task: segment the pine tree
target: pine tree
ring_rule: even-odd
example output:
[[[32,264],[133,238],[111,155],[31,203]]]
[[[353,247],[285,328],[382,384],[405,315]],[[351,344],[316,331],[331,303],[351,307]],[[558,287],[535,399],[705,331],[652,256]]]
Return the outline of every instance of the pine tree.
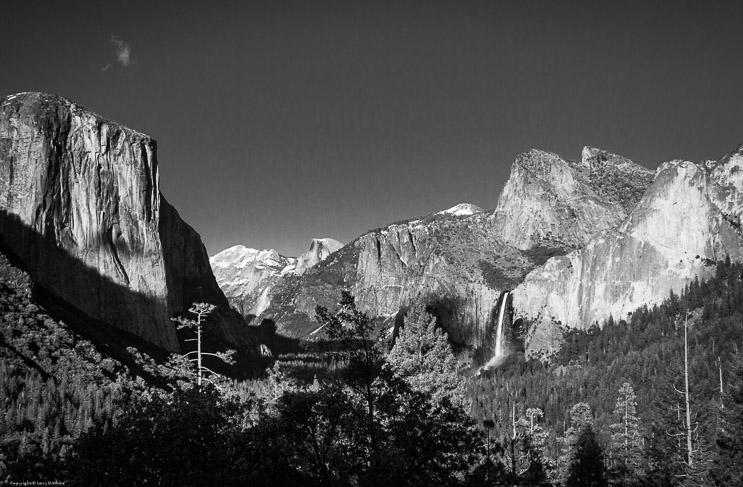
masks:
[[[567,477],[569,467],[573,462],[575,454],[575,447],[582,433],[588,428],[592,428],[593,424],[593,418],[590,406],[587,403],[581,402],[574,405],[569,411],[570,427],[565,431],[564,436],[560,441],[562,444],[562,453],[558,460],[558,475],[560,479],[564,481]]]
[[[554,467],[552,460],[548,459],[546,450],[549,433],[539,422],[545,414],[538,408],[528,408],[523,416],[517,421],[516,425],[520,432],[521,445],[520,449],[522,453],[519,460],[518,474],[522,481],[528,485],[541,485],[547,482],[548,475]]]
[[[683,419],[679,422],[676,433],[670,433],[677,437],[683,437],[685,444],[682,466],[683,470],[678,476],[683,486],[702,486],[706,484],[709,476],[710,458],[710,448],[699,436],[699,423],[697,419],[698,412],[692,411],[692,406],[690,390],[688,329],[688,313],[686,311],[684,321],[684,389],[680,390],[674,386],[677,393],[683,395],[684,401],[683,412]]]
[[[713,471],[717,485],[724,486],[738,485],[743,477],[743,355],[737,353],[733,358],[730,373],[729,383],[722,399],[722,407],[720,411],[720,425],[717,437],[717,456]]]
[[[637,414],[636,396],[632,387],[629,383],[624,383],[619,392],[614,411],[614,415],[619,416],[619,422],[611,425],[612,434],[611,441],[611,451],[614,464],[615,475],[619,480],[621,485],[628,485],[631,478],[636,478],[640,473],[643,455],[643,447],[640,429],[640,420]]]
[[[413,390],[430,394],[436,402],[446,398],[469,411],[470,404],[466,397],[464,383],[457,371],[457,363],[448,340],[446,332],[437,326],[436,318],[427,312],[423,301],[417,301],[406,313],[403,326],[386,360],[396,374],[407,382]]]
[[[416,355],[410,359],[398,354],[398,363],[405,365],[406,378],[395,373],[395,368],[386,363],[384,350],[374,334],[374,324],[368,316],[357,309],[353,296],[343,291],[337,312],[318,306],[316,310],[316,318],[334,344],[334,349],[343,365],[335,375],[322,383],[316,399],[332,396],[334,405],[347,410],[346,416],[329,415],[338,409],[310,409],[306,416],[294,414],[293,407],[298,404],[326,404],[317,400],[308,402],[296,401],[284,406],[293,406],[282,411],[282,422],[293,428],[298,418],[306,417],[305,425],[301,429],[301,438],[291,442],[293,448],[308,441],[317,429],[306,426],[318,421],[325,425],[339,424],[334,436],[322,435],[339,449],[349,450],[349,464],[345,472],[320,472],[313,477],[319,480],[323,477],[339,479],[358,485],[447,485],[470,469],[482,438],[474,428],[474,424],[463,409],[453,404],[445,396],[440,400],[433,399],[432,382],[425,380],[411,383],[421,386],[418,391],[406,380],[427,375],[441,366],[431,362],[429,355],[440,357],[436,352],[440,348],[423,346],[426,340],[409,340]],[[350,424],[341,428],[340,417],[347,418]],[[429,326],[430,320],[424,317],[421,321]]]
[[[575,443],[573,457],[568,468],[567,477],[565,485],[572,487],[604,487],[608,485],[604,469],[604,458],[603,451],[595,436],[592,426],[589,424],[582,430]]]

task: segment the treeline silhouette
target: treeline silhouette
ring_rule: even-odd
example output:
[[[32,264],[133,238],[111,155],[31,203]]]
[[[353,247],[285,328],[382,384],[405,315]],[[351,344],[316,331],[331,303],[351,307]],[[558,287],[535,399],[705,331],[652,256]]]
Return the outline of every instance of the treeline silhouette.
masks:
[[[129,398],[153,386],[162,387],[169,382],[176,383],[189,377],[175,365],[157,361],[136,347],[115,347],[115,358],[74,331],[63,322],[53,319],[34,301],[34,284],[27,274],[13,265],[0,252],[0,480],[21,473],[34,479],[52,477],[60,469],[72,446],[80,435],[94,427],[109,429]]]
[[[159,361],[130,346],[127,358],[111,357],[33,304],[30,279],[0,257],[0,481],[63,480],[72,485],[290,485],[644,485],[735,485],[743,475],[743,362],[738,347],[743,337],[743,264],[718,263],[715,276],[705,282],[695,281],[660,305],[640,308],[623,319],[610,318],[602,327],[566,331],[563,347],[546,362],[514,354],[498,367],[465,383],[444,332],[420,302],[409,309],[393,347],[375,335],[373,320],[356,309],[353,297],[344,293],[337,311],[316,310],[328,342],[313,343],[305,352],[279,358],[266,378],[198,388],[185,360]],[[688,375],[690,400],[688,406],[683,393]]]

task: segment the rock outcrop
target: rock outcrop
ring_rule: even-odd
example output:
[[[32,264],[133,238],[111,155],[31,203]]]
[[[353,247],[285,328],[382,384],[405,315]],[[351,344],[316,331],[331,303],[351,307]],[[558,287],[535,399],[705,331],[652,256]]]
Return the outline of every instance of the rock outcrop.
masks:
[[[61,97],[40,93],[24,93],[0,98],[0,239],[4,247],[20,260],[38,285],[91,318],[104,321],[169,350],[180,349],[170,317],[188,307],[193,300],[210,301],[221,308],[219,333],[224,338],[237,343],[241,338],[237,314],[231,311],[211,272],[206,252],[198,234],[186,224],[160,194],[156,144],[150,137],[107,120]]]
[[[521,281],[526,270],[534,267],[534,263],[519,250],[499,242],[487,213],[474,211],[433,213],[423,218],[395,224],[366,233],[302,275],[284,278],[276,287],[271,305],[260,318],[275,321],[279,333],[296,337],[306,337],[319,326],[312,320],[316,305],[334,307],[342,289],[349,289],[356,298],[359,308],[371,316],[391,321],[415,299],[423,299],[436,311],[454,340],[476,346],[485,344],[489,328],[494,320],[493,311],[503,290],[511,288]],[[458,205],[468,210],[475,207]]]
[[[652,172],[623,157],[598,149],[585,147],[580,161],[570,161],[550,152],[532,150],[518,156],[512,167],[511,175],[502,192],[492,219],[503,241],[521,250],[544,248],[571,250],[583,246],[593,234],[617,227],[635,206],[652,179]]]
[[[270,305],[273,298],[274,287],[284,278],[292,276],[300,276],[313,267],[324,261],[344,245],[331,238],[312,239],[309,250],[297,258],[281,256],[276,250],[255,250],[240,245],[229,248],[212,257],[210,263],[218,283],[232,306],[250,321],[263,314]]]
[[[628,313],[645,304],[651,305],[665,299],[671,290],[677,293],[694,277],[705,278],[714,270],[714,263],[728,256],[735,261],[743,258],[743,236],[740,229],[740,221],[743,210],[743,155],[740,150],[719,160],[698,164],[686,161],[674,161],[663,164],[657,171],[652,184],[638,205],[619,228],[607,230],[593,237],[586,246],[567,255],[553,258],[527,275],[525,281],[513,291],[513,305],[518,315],[533,322],[529,351],[553,348],[560,335],[556,330],[559,325],[583,328],[602,322],[611,314],[615,320],[626,318]]]
[[[419,221],[393,225],[381,231],[363,235],[356,243],[359,253],[352,290],[361,309],[375,316],[393,316],[417,299],[422,299],[438,311],[452,338],[459,342],[479,346],[483,344],[500,294],[522,278],[525,269],[532,267],[532,263],[514,248],[499,243],[485,214],[475,213],[461,217],[445,213],[440,214],[429,222]],[[494,271],[501,279],[488,280],[487,270]]]
[[[298,257],[294,273],[297,275],[302,275],[310,268],[327,259],[333,253],[343,247],[342,243],[331,238],[324,238],[320,239],[312,239],[310,247],[308,251]]]

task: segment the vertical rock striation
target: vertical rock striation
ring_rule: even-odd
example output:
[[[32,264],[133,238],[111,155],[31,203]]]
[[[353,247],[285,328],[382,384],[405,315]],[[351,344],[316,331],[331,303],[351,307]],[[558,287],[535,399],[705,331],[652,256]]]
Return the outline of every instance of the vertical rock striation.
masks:
[[[219,289],[209,267],[206,252],[197,233],[180,219],[177,212],[160,195],[155,141],[150,137],[107,120],[61,97],[40,93],[23,93],[0,98],[0,237],[4,246],[22,261],[35,281],[54,295],[92,318],[104,321],[170,350],[178,350],[179,346],[170,317],[188,307],[192,299],[199,298],[226,308],[227,301]],[[221,330],[223,337],[236,339],[237,335],[224,321],[226,310]]]
[[[658,170],[652,184],[639,204],[619,228],[605,231],[591,239],[586,246],[567,255],[553,258],[529,274],[513,293],[513,304],[519,316],[534,321],[529,350],[551,349],[559,335],[555,330],[558,325],[585,328],[595,323],[601,324],[610,314],[616,319],[625,319],[629,312],[644,304],[652,305],[665,299],[671,290],[677,293],[695,276],[706,278],[714,269],[714,263],[729,255],[734,261],[743,257],[743,237],[740,231],[740,219],[743,212],[743,156],[740,150],[719,160],[698,164],[685,161],[674,161],[663,164]]]
[[[331,238],[323,238],[319,239],[312,239],[310,247],[308,251],[298,257],[294,273],[297,275],[302,275],[310,268],[327,259],[333,253],[339,250],[343,244]]]
[[[353,290],[360,308],[374,316],[392,316],[408,306],[416,299],[421,299],[444,315],[442,320],[454,341],[482,346],[491,314],[500,294],[500,289],[488,286],[478,263],[482,260],[492,261],[492,251],[497,249],[486,218],[483,214],[459,216],[440,213],[436,220],[424,225],[421,221],[392,225],[381,231],[363,235],[357,242],[359,253]]]
[[[525,250],[537,248],[570,249],[581,247],[595,233],[617,227],[637,203],[652,179],[652,172],[623,157],[596,148],[584,147],[580,161],[570,161],[550,152],[532,150],[518,156],[513,164],[510,177],[503,190],[492,218],[502,240],[518,249]]]
[[[355,294],[359,308],[375,317],[392,317],[418,299],[422,299],[437,312],[442,324],[456,341],[470,345],[490,347],[498,317],[497,302],[502,293],[517,286],[528,272],[548,258],[581,247],[598,231],[617,227],[637,203],[652,179],[652,173],[624,158],[603,150],[586,147],[580,161],[570,161],[548,152],[533,150],[518,156],[512,167],[511,176],[499,199],[497,209],[490,214],[473,205],[464,204],[418,219],[392,225],[366,233],[340,251],[321,266],[277,287],[272,303],[263,315],[275,321],[280,332],[296,336],[307,336],[314,328],[309,326],[315,305],[332,306],[341,287]]]

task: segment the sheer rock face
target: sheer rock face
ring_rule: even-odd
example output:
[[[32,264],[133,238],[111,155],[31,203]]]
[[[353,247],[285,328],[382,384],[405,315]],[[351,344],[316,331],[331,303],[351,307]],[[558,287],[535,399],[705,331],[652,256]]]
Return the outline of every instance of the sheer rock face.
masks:
[[[315,329],[310,324],[316,304],[332,307],[341,288],[349,289],[356,297],[359,308],[372,316],[391,318],[420,298],[437,311],[442,323],[455,341],[475,346],[488,346],[499,296],[522,282],[525,275],[552,255],[561,254],[582,246],[599,230],[618,227],[652,180],[651,172],[619,156],[597,149],[585,148],[580,162],[569,161],[551,153],[533,150],[518,157],[495,212],[489,214],[474,205],[462,204],[417,220],[396,224],[367,233],[300,279],[277,286],[272,305],[263,314],[275,321],[280,332],[296,336],[306,336]]]
[[[474,218],[454,218],[424,225],[419,222],[393,225],[382,231],[364,235],[358,241],[359,254],[356,277],[353,290],[360,308],[376,316],[392,316],[408,306],[417,298],[421,298],[430,305],[445,308],[449,313],[445,324],[452,338],[458,342],[481,345],[492,310],[500,296],[501,290],[489,287],[482,276],[479,261],[487,258],[493,244],[487,220],[479,216]],[[467,250],[460,247],[458,240],[463,237],[469,242]]]
[[[585,147],[580,161],[570,161],[550,152],[532,150],[518,156],[512,167],[511,175],[502,192],[492,218],[502,240],[522,250],[539,247],[573,249],[582,246],[595,233],[617,227],[637,203],[652,179],[652,173],[626,158],[598,149]]]
[[[706,278],[714,271],[714,262],[728,256],[735,261],[743,257],[743,238],[740,231],[740,219],[743,212],[743,155],[738,151],[720,160],[699,164],[683,161],[674,161],[663,164],[657,171],[654,181],[637,207],[618,229],[605,231],[591,239],[586,246],[565,256],[550,259],[545,265],[532,271],[513,293],[513,305],[520,316],[534,321],[529,348],[530,352],[554,348],[557,325],[586,328],[597,322],[601,324],[611,314],[615,320],[626,319],[629,312],[645,304],[651,305],[666,299],[671,289],[678,294],[693,277]]]
[[[205,300],[222,307],[228,306],[211,273],[207,255],[199,236],[160,195],[155,141],[145,135],[106,120],[60,97],[38,93],[24,93],[0,98],[0,236],[5,246],[25,264],[34,280],[54,295],[88,315],[138,335],[169,350],[179,350],[174,324],[168,318],[188,307],[192,300]],[[229,339],[238,338],[224,322],[230,311],[220,317],[222,337]]]
[[[321,239],[312,239],[311,245],[308,251],[300,256],[297,260],[296,267],[294,273],[297,275],[302,275],[310,268],[325,260],[333,253],[339,250],[343,245],[342,243],[330,238],[323,238]]]
[[[320,325],[311,321],[317,304],[333,308],[336,304],[342,289],[349,289],[356,298],[359,309],[374,317],[392,320],[398,312],[403,311],[416,299],[422,299],[433,308],[454,340],[476,346],[482,345],[493,320],[492,314],[502,291],[513,287],[534,264],[517,249],[498,242],[487,214],[473,211],[465,214],[440,213],[366,233],[331,256],[324,262],[298,277],[289,277],[277,286],[272,303],[261,318],[274,320],[280,333],[305,338]],[[483,269],[495,269],[489,281]]]

